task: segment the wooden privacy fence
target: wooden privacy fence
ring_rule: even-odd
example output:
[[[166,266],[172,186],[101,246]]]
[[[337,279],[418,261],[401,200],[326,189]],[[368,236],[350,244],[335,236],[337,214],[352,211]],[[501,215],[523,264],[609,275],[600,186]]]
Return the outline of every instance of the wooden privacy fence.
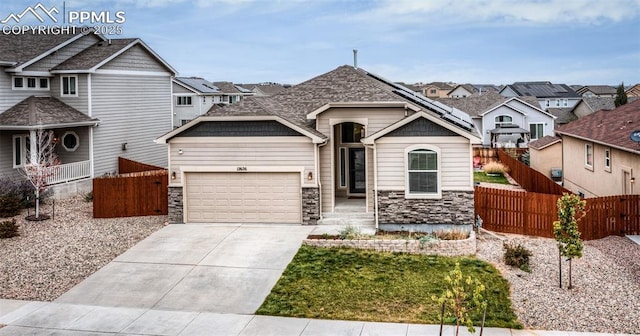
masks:
[[[147,165],[133,161],[119,158],[119,172],[134,171],[113,176],[94,178],[93,183],[93,218],[106,218],[140,216],[157,215],[168,215],[168,171],[154,166]],[[146,168],[148,171],[139,171]]]
[[[571,193],[570,191],[554,182],[541,173],[531,168],[525,164],[511,157],[503,150],[499,150],[498,153],[499,160],[510,169],[509,175],[518,182],[518,184],[528,191],[532,192],[548,194],[561,195],[564,193]]]
[[[557,220],[557,201],[560,195],[546,194],[522,191],[505,190],[481,187],[475,187],[475,212],[482,220],[482,227],[491,231],[502,232],[553,238],[553,222]],[[579,229],[584,240],[600,239],[611,235],[640,234],[640,195],[623,195],[586,199],[586,215],[579,223]]]

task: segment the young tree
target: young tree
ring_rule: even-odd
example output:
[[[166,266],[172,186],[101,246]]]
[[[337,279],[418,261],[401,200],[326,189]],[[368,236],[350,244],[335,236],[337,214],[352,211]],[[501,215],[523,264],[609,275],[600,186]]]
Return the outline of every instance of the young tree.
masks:
[[[559,220],[554,222],[554,235],[557,241],[559,252],[560,284],[562,288],[561,257],[563,256],[567,258],[569,262],[569,289],[573,288],[572,283],[572,266],[571,262],[574,257],[582,257],[583,245],[578,228],[578,221],[584,217],[586,202],[576,195],[564,193],[562,197],[557,200],[558,216]]]
[[[458,261],[455,266],[444,279],[448,288],[444,291],[440,297],[433,296],[432,300],[436,301],[442,305],[450,306],[456,323],[456,330],[455,335],[458,336],[460,325],[466,325],[470,333],[476,332],[472,320],[469,316],[469,311],[476,308],[486,309],[487,304],[482,295],[485,290],[484,285],[477,279],[473,279],[469,275],[465,280]]]
[[[619,107],[619,106],[627,104],[628,100],[625,90],[623,81],[617,88],[616,96],[614,101],[615,107]]]
[[[21,170],[23,176],[31,183],[34,188],[35,194],[35,220],[40,219],[40,195],[48,189],[48,180],[54,173],[55,166],[59,165],[59,161],[55,152],[55,144],[53,131],[46,131],[41,129],[36,131],[32,131],[26,151],[26,162]]]

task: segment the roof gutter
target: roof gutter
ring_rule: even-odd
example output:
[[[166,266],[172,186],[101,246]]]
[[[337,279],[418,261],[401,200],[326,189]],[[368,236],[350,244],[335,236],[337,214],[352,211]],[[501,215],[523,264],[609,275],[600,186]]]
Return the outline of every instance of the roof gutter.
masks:
[[[100,121],[98,120],[93,120],[95,121],[77,122],[74,123],[56,124],[28,125],[0,125],[0,130],[30,130],[51,129],[66,128],[75,127],[92,126],[94,127],[99,125]]]
[[[555,134],[559,134],[562,136],[567,136],[576,138],[581,140],[595,143],[620,150],[637,154],[640,154],[640,150],[634,150],[630,148],[615,145],[600,141],[583,137],[569,133],[568,133],[561,131],[555,130]]]
[[[0,61],[0,66],[14,66],[18,63],[17,62],[7,61]]]

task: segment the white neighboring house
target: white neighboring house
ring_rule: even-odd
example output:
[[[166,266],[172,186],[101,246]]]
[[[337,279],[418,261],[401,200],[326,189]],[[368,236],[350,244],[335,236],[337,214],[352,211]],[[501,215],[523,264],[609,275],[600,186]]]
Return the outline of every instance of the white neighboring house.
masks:
[[[228,82],[211,82],[199,77],[177,77],[173,79],[173,97],[174,103],[173,126],[178,127],[185,124],[208,111],[213,105],[220,104],[232,104],[240,101],[246,96],[250,96],[255,94],[250,90],[238,85]]]
[[[545,136],[554,134],[554,126],[556,117],[538,107],[535,100],[531,97],[516,97],[506,98],[494,91],[488,91],[481,94],[475,94],[468,97],[454,99],[450,98],[436,99],[444,104],[468,113],[482,136],[482,145],[490,147],[527,147],[528,142]]]
[[[167,151],[152,144],[157,134],[171,130],[171,79],[177,72],[140,39],[109,39],[92,33],[48,35],[20,34],[0,35],[0,158],[0,177],[14,179],[21,178],[18,170],[29,161],[26,157],[27,147],[36,144],[32,139],[38,129],[53,130],[57,141],[56,151],[62,164],[49,179],[49,183],[55,185],[54,192],[64,194],[90,190],[92,177],[116,172],[118,156],[162,167],[167,166]]]

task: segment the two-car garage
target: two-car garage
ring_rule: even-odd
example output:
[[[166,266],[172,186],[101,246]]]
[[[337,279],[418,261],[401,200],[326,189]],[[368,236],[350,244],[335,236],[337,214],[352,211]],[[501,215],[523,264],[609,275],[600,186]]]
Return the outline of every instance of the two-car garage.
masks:
[[[185,220],[189,223],[302,223],[301,188],[300,172],[186,172],[184,176],[184,202]]]

